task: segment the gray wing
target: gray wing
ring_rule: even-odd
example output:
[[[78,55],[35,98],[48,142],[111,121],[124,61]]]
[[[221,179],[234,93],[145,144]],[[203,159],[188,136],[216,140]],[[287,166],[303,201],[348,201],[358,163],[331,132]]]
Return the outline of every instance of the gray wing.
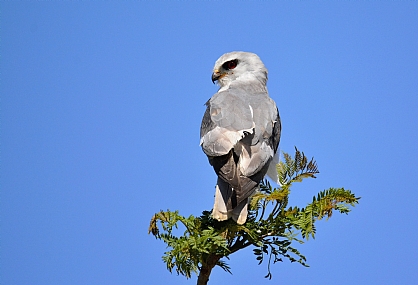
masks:
[[[258,90],[252,94],[249,94],[249,87],[243,88],[232,88],[215,94],[206,104],[207,108],[203,118],[200,132],[202,149],[210,157],[210,162],[214,167],[216,172],[226,180],[234,184],[232,180],[236,179],[237,175],[235,172],[247,177],[257,176],[257,181],[261,174],[260,180],[265,176],[265,165],[269,163],[277,150],[280,136],[280,120],[275,102],[270,98],[265,90]],[[227,160],[236,164],[228,166]],[[229,153],[233,149],[233,156]],[[228,168],[221,171],[224,167]],[[220,157],[227,155],[229,157]]]
[[[248,134],[253,132],[254,124],[252,110],[248,103],[242,95],[238,96],[237,92],[232,92],[229,90],[216,93],[206,104],[207,108],[203,118],[200,133],[201,139],[200,143],[204,152],[209,156],[219,156],[227,154],[237,143],[239,141]]]
[[[267,92],[250,97],[249,103],[253,109],[253,117],[255,126],[253,135],[245,138],[239,142],[238,146],[241,146],[240,161],[240,169],[243,174],[247,176],[253,176],[261,171],[262,177],[265,175],[265,165],[270,163],[277,150],[280,139],[281,125],[277,107],[274,101],[268,96]]]

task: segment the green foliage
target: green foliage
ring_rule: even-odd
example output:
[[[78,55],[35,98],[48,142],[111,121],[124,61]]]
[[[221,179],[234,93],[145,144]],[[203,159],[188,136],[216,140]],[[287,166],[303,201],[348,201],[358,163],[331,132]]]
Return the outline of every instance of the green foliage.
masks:
[[[259,263],[267,262],[268,272],[266,278],[272,278],[270,267],[272,263],[281,262],[285,259],[306,266],[306,258],[291,244],[296,243],[302,243],[310,237],[314,238],[316,233],[315,222],[325,217],[330,219],[334,210],[346,214],[351,210],[350,206],[355,206],[360,198],[344,188],[332,188],[319,192],[305,208],[288,207],[288,199],[292,183],[301,181],[306,178],[314,178],[319,172],[313,157],[309,162],[304,153],[296,149],[294,158],[284,152],[284,160],[277,165],[277,169],[281,186],[274,189],[267,180],[262,182],[259,190],[251,199],[247,221],[244,225],[239,225],[231,220],[219,222],[211,217],[211,212],[205,210],[200,217],[189,216],[188,218],[179,215],[178,211],[161,211],[153,216],[149,230],[156,238],[164,241],[169,249],[163,256],[163,261],[167,264],[167,269],[171,272],[175,269],[177,273],[189,278],[193,274],[216,265],[230,273],[230,267],[222,258],[228,258],[232,253],[250,246],[254,247],[253,252]],[[176,236],[176,232],[183,235]],[[209,263],[214,260],[213,266]]]
[[[204,263],[209,254],[214,254],[222,256],[228,256],[230,251],[226,243],[225,235],[221,234],[212,227],[208,225],[207,221],[211,220],[209,211],[204,212],[202,216],[198,218],[191,216],[187,218],[180,216],[177,211],[173,212],[169,211],[161,211],[156,214],[152,218],[149,230],[155,237],[164,241],[171,250],[165,253],[162,260],[167,264],[167,268],[171,273],[174,267],[176,272],[190,278],[193,271],[197,274],[200,264]],[[173,231],[177,229],[180,223],[185,229],[182,236],[178,237],[173,234]],[[219,262],[219,266],[228,272],[230,272],[228,265],[224,262]],[[158,221],[163,231],[163,233],[159,232]]]

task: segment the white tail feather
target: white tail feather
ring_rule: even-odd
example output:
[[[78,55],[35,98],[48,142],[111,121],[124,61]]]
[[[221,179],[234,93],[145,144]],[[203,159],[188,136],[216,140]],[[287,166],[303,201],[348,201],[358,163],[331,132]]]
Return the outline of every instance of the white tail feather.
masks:
[[[228,220],[230,216],[229,215],[225,202],[221,193],[218,185],[216,185],[215,196],[215,200],[212,214],[214,219],[221,221]]]
[[[238,206],[233,209],[232,214],[232,218],[237,224],[241,225],[245,223],[247,218],[248,212],[248,199],[242,201]]]
[[[267,174],[268,177],[279,185],[281,185],[279,179],[277,171],[276,166],[279,162],[279,149],[276,154],[273,157],[270,163],[266,174]]]

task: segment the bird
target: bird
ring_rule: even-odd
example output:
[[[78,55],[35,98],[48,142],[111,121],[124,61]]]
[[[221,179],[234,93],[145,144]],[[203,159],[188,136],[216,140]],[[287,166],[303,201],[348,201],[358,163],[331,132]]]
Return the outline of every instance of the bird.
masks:
[[[267,173],[273,180],[278,181],[277,177],[276,164],[278,163],[277,152],[281,134],[281,120],[275,101],[270,98],[266,85],[269,73],[258,55],[250,52],[234,51],[222,55],[215,63],[212,74],[212,82],[219,84],[219,89],[207,102],[200,129],[200,144],[210,163],[218,177],[215,189],[215,201],[211,216],[218,221],[224,221],[232,218],[239,226],[246,222],[248,214],[248,205],[250,197],[259,190],[259,185]]]

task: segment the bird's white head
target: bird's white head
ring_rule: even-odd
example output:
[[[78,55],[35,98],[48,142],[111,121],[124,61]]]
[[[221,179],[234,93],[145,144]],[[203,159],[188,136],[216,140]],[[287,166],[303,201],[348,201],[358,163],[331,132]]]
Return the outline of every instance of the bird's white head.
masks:
[[[217,81],[222,90],[228,88],[231,84],[243,82],[248,83],[261,84],[265,87],[267,80],[267,70],[259,57],[254,53],[238,51],[223,54],[216,62],[212,74],[212,82]]]

